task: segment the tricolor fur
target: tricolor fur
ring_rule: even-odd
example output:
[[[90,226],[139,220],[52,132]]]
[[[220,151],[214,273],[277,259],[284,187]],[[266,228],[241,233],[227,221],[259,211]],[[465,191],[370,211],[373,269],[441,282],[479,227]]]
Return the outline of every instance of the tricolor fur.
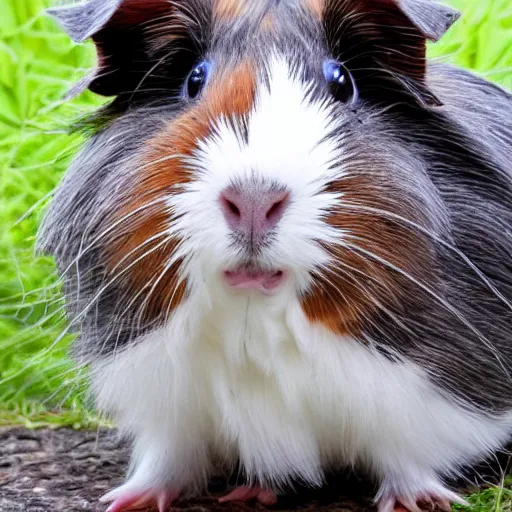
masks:
[[[135,491],[156,485],[193,493],[201,490],[214,470],[239,466],[250,481],[280,490],[298,480],[320,486],[326,470],[349,465],[364,468],[382,484],[378,497],[383,511],[396,496],[409,504],[425,494],[453,498],[442,482],[501,447],[512,434],[512,173],[510,168],[512,99],[508,93],[469,74],[446,66],[425,64],[425,39],[438,39],[456,17],[452,11],[426,0],[263,0],[113,1],[92,3],[96,11],[78,7],[54,11],[74,38],[94,37],[101,66],[85,83],[96,92],[117,96],[101,115],[103,122],[73,164],[57,192],[41,231],[41,247],[54,254],[65,279],[72,325],[81,332],[75,348],[78,359],[92,364],[92,386],[99,404],[134,441],[133,468],[126,487]],[[234,235],[224,218],[218,197],[229,187],[241,188],[256,200],[268,190],[285,190],[289,199],[281,219],[262,243]],[[286,282],[272,296],[230,289],[222,279],[223,272],[240,266],[285,272]],[[359,99],[353,105],[336,101],[321,75],[325,59],[341,60],[353,74]],[[199,99],[185,99],[182,85],[194,63],[204,58],[212,63],[211,75]]]

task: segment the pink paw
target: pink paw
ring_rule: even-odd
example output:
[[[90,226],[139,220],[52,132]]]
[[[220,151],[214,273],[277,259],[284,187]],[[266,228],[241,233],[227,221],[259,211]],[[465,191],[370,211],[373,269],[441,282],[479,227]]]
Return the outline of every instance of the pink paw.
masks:
[[[152,490],[133,492],[117,488],[100,498],[100,502],[107,503],[111,503],[106,512],[123,512],[131,510],[136,510],[155,509],[159,512],[167,512],[171,506],[173,501],[178,498],[179,494],[168,490]]]
[[[465,506],[469,506],[469,504],[457,494],[445,489],[442,494],[422,494],[413,498],[400,496],[391,498],[385,498],[380,500],[378,504],[378,512],[430,512],[436,510],[440,510],[444,512],[451,512],[452,508],[451,503],[456,503]]]
[[[262,488],[258,486],[254,486],[252,487],[238,487],[226,495],[219,498],[219,502],[222,503],[234,501],[239,501],[246,502],[255,499],[263,505],[274,505],[277,501],[277,496],[273,491]]]

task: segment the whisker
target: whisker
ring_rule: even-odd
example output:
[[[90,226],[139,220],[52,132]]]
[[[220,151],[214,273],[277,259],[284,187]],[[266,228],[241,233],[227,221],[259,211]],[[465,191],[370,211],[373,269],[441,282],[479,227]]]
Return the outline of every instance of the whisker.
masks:
[[[377,310],[384,312],[405,332],[409,332],[410,334],[414,334],[407,325],[400,320],[396,315],[371,293],[360,281],[351,279],[350,283],[363,292],[372,302],[377,308]],[[335,269],[329,266],[327,270],[337,277],[336,271],[341,271],[346,277],[352,277],[354,272],[355,272],[365,277],[366,279],[374,281],[375,278],[337,259],[336,264],[341,265],[345,269]],[[365,315],[366,321],[374,325],[375,325],[372,319]],[[386,289],[389,289],[387,285],[385,285]],[[341,292],[338,288],[338,291],[341,295]],[[383,284],[379,282],[379,284]]]
[[[436,234],[417,223],[395,213],[372,207],[368,207],[347,202],[342,205],[343,208],[366,212],[383,216],[389,219],[393,219],[413,228],[428,236],[443,246],[456,254],[477,275],[493,294],[505,304],[512,312],[512,304],[493,284],[487,277],[471,260],[465,253]]]
[[[160,203],[165,203],[168,199],[165,197],[160,197],[131,211],[113,223],[101,233],[82,250],[78,252],[80,253],[70,262],[66,268],[61,271],[62,276],[63,275],[67,274],[80,258],[82,258],[90,249],[94,248],[99,241],[113,231],[117,227],[133,216],[141,212],[150,207]],[[85,232],[81,239],[84,240],[87,235]]]
[[[43,355],[48,353],[69,333],[71,328],[77,325],[78,323],[91,308],[96,305],[99,298],[109,287],[133,267],[146,257],[158,249],[168,241],[164,240],[137,258],[121,271],[117,274],[105,285],[98,291],[90,301],[89,304],[84,307],[82,311],[75,315],[68,325],[49,347],[43,350],[40,354]],[[140,250],[141,246],[151,242],[150,238],[142,244],[131,251],[126,255],[123,258],[116,266],[117,268],[122,262],[122,261],[130,257],[135,251]]]
[[[426,285],[402,269],[378,255],[355,244],[340,242],[341,245],[355,253],[359,253],[361,257],[365,256],[391,269],[407,279],[427,293],[462,323],[482,341],[489,350],[500,366],[504,373],[508,378],[512,380],[510,373],[507,369],[501,357],[490,340],[486,337],[472,324],[464,317],[464,315],[450,304],[442,297]]]

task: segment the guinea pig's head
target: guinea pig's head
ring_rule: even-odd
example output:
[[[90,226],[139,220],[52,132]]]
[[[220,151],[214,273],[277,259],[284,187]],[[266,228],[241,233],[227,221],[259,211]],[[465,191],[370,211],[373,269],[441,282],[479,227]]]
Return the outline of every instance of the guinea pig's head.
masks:
[[[76,41],[92,37],[98,52],[98,67],[81,86],[115,99],[99,113],[100,125],[63,180],[44,223],[41,245],[54,254],[65,277],[75,323],[104,339],[110,333],[118,343],[167,319],[177,308],[196,294],[231,296],[252,294],[262,298],[287,293],[298,299],[308,319],[341,334],[354,331],[366,319],[404,298],[409,284],[434,271],[428,237],[422,233],[443,230],[443,207],[426,171],[428,157],[409,137],[441,103],[427,87],[425,53],[426,39],[437,40],[458,16],[451,9],[425,0],[91,0],[87,3],[51,11]]]

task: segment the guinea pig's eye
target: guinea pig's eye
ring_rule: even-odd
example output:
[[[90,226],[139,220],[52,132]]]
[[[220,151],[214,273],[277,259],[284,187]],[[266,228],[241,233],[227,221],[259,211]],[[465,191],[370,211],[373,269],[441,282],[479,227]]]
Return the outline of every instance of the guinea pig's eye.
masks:
[[[323,70],[325,79],[329,83],[332,93],[336,100],[346,103],[356,103],[358,95],[356,86],[353,77],[347,68],[341,63],[336,61],[328,60],[323,63]]]
[[[200,61],[194,68],[190,73],[187,78],[185,85],[185,93],[188,98],[193,99],[197,97],[200,93],[206,84],[210,69],[211,65],[208,61]]]

